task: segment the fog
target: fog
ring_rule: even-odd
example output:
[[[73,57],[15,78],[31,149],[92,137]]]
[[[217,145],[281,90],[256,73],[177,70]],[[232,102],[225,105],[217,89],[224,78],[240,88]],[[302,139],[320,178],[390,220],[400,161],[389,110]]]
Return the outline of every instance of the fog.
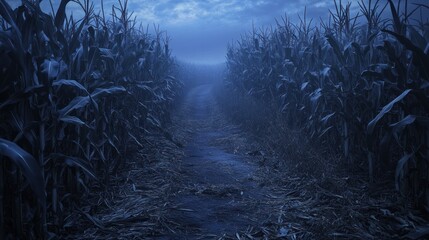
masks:
[[[352,0],[302,0],[103,0],[0,0],[0,239],[345,239],[429,239],[429,11],[429,0]]]
[[[226,49],[228,44],[236,42],[242,34],[251,31],[252,27],[258,28],[270,26],[276,24],[275,19],[286,15],[293,21],[298,21],[300,16],[302,17],[306,7],[307,18],[317,24],[320,19],[328,20],[329,10],[334,10],[334,0],[296,0],[292,1],[260,0],[256,1],[248,0],[234,0],[230,1],[214,0],[162,0],[128,1],[129,10],[143,25],[147,25],[152,32],[154,24],[158,26],[169,35],[172,52],[178,59],[193,63],[212,64],[220,63],[225,61]],[[68,11],[76,17],[81,16],[82,12],[79,6],[71,1],[68,6]],[[113,4],[118,5],[116,0],[104,0],[104,6],[106,14],[110,12]],[[49,1],[44,0],[41,5],[42,9],[47,12],[52,12]],[[94,0],[95,13],[100,12],[101,0]],[[352,13],[359,11],[358,1],[352,1]],[[21,1],[17,0],[7,0],[13,6],[18,6]],[[412,9],[412,3],[427,3],[427,0],[414,0],[409,2]],[[52,1],[54,10],[58,7],[60,1]],[[389,11],[385,11],[385,15],[390,16]],[[427,18],[427,12],[423,12],[423,16]]]

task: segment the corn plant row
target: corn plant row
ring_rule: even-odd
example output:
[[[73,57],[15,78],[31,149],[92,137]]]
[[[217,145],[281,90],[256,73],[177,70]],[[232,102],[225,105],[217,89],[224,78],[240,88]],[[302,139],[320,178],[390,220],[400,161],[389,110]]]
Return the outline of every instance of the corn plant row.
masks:
[[[156,34],[152,35],[139,26],[127,8],[127,0],[121,0],[105,15],[105,8],[96,15],[91,0],[73,1],[82,7],[84,18],[77,20],[66,15],[66,7],[70,0],[62,0],[56,13],[48,14],[41,10],[38,1],[22,1],[22,5],[13,10],[4,0],[0,0],[0,161],[0,235],[2,239],[40,239],[51,237],[72,223],[69,213],[78,199],[95,187],[102,189],[108,187],[110,177],[126,164],[127,154],[132,148],[143,147],[142,136],[154,129],[161,129],[165,121],[169,119],[169,110],[180,84],[170,75],[174,65],[168,46],[168,37],[156,28]]]
[[[352,16],[350,3],[344,4],[340,1],[335,1],[335,8],[331,10],[329,20],[316,25],[307,19],[305,14],[296,25],[285,16],[274,29],[261,29],[247,34],[239,41],[228,48],[227,59],[227,83],[239,94],[246,94],[277,109],[281,114],[281,118],[292,128],[301,129],[308,134],[309,140],[329,144],[342,153],[347,163],[362,164],[367,170],[371,181],[385,171],[394,170],[396,187],[400,193],[417,206],[428,209],[429,199],[429,114],[429,88],[429,22],[425,19],[411,19],[410,16],[416,16],[423,8],[428,9],[428,5],[415,5],[412,11],[410,6],[402,13],[400,3],[396,5],[391,1],[363,1],[359,1],[360,11]],[[382,13],[388,11],[392,14],[390,19],[382,19]]]

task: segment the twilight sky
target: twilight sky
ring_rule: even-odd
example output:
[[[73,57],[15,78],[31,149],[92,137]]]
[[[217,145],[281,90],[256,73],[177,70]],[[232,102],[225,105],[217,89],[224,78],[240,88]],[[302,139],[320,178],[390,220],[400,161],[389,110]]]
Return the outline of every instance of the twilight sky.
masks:
[[[285,14],[293,20],[298,20],[298,14],[302,15],[307,5],[307,17],[316,20],[328,17],[328,9],[333,9],[334,1],[330,0],[128,0],[129,8],[144,25],[150,24],[151,29],[154,23],[167,32],[171,39],[171,47],[174,55],[179,59],[191,62],[204,63],[217,63],[225,61],[226,46],[230,43],[239,39],[241,35],[252,29],[252,23],[257,27],[268,26],[275,23],[275,18],[279,18]],[[80,11],[76,4],[70,3],[68,9],[75,16],[80,16]],[[112,4],[117,5],[117,0],[103,0],[106,11],[111,8]],[[44,0],[41,8],[50,13],[49,0]],[[19,0],[6,0],[16,7],[21,1]],[[93,0],[97,12],[100,8],[100,0]],[[414,2],[428,3],[428,0],[409,0]],[[55,10],[60,1],[52,0]],[[354,12],[359,8],[354,0],[353,8]]]

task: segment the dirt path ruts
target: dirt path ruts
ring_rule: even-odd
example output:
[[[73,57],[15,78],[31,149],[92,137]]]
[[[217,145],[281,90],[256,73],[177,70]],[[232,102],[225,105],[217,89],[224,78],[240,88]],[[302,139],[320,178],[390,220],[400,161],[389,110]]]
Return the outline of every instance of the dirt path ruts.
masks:
[[[233,148],[239,148],[242,143],[237,141],[234,136],[239,132],[238,128],[227,123],[222,124],[214,99],[211,85],[202,85],[191,90],[188,94],[181,110],[182,119],[179,127],[187,129],[188,137],[184,151],[185,155],[182,161],[181,171],[183,178],[183,186],[172,199],[172,207],[169,221],[177,224],[180,232],[169,237],[177,239],[193,239],[208,238],[218,236],[234,236],[238,232],[243,232],[252,227],[259,225],[259,216],[263,211],[259,209],[264,198],[265,193],[263,188],[259,187],[255,180],[255,172],[257,167],[249,155],[237,153]]]

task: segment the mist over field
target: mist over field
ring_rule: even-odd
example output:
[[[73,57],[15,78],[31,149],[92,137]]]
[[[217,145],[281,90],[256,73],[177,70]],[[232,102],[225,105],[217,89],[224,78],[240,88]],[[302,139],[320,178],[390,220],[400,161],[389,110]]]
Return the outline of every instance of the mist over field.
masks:
[[[298,0],[292,1],[252,0],[151,0],[139,1],[117,0],[0,0],[0,239],[429,239],[429,3],[425,0]]]
[[[201,1],[193,0],[163,0],[159,1],[151,0],[135,0],[128,3],[128,11],[153,34],[153,24],[158,25],[171,37],[172,54],[181,60],[189,62],[207,64],[216,64],[225,62],[226,50],[227,45],[239,41],[242,35],[252,30],[252,26],[257,29],[272,26],[285,15],[294,22],[299,22],[299,17],[303,17],[305,8],[308,20],[312,19],[314,26],[319,25],[320,20],[329,21],[330,11],[334,10],[334,0],[306,0],[284,1],[261,0],[257,1],[247,0],[243,1],[239,0],[228,1],[208,0]],[[67,12],[77,18],[81,18],[84,14],[77,3],[71,2],[67,5]],[[350,17],[355,17],[360,11],[358,1],[351,1]],[[106,17],[110,17],[110,10],[113,5],[118,5],[116,0],[103,0],[104,9],[109,12]],[[429,15],[429,10],[421,7],[413,16],[420,18],[420,11],[425,21]],[[49,0],[42,0],[41,7],[47,14],[52,12]],[[94,12],[98,14],[101,9],[101,0],[93,0]],[[409,8],[414,8],[416,4],[425,4],[427,0],[409,0]],[[14,7],[20,5],[21,0],[6,0]],[[52,1],[53,10],[58,8],[60,1]],[[388,9],[384,11],[383,17],[387,18],[392,16]],[[357,22],[365,22],[364,17],[360,16]],[[379,8],[381,9],[388,2],[382,1]],[[396,5],[398,0],[393,0]],[[370,3],[366,0],[365,3]]]

